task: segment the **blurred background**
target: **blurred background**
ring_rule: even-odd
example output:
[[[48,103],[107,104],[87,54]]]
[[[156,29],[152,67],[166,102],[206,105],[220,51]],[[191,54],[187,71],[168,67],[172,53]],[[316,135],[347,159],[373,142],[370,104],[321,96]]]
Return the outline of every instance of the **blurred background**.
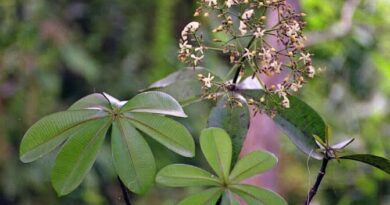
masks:
[[[119,185],[112,169],[110,149],[107,143],[91,171],[80,187],[69,195],[58,198],[50,184],[50,172],[55,153],[33,163],[23,164],[18,159],[18,146],[27,128],[46,114],[66,109],[73,101],[92,92],[106,92],[122,100],[128,99],[153,82],[183,67],[176,59],[180,30],[193,19],[192,14],[196,7],[195,1],[185,0],[114,0],[110,1],[96,0],[83,1],[79,0],[0,0],[0,204],[123,204]],[[314,56],[314,65],[323,68],[319,75],[306,86],[300,97],[316,109],[333,128],[334,137],[331,141],[336,143],[348,137],[357,138],[349,149],[350,153],[368,153],[389,157],[390,143],[390,0],[330,0],[326,1],[308,0],[292,0],[306,13],[308,44]],[[313,204],[330,205],[362,205],[390,205],[390,178],[385,173],[362,164],[347,161],[331,163],[320,191]],[[318,170],[320,162],[308,159],[285,137],[281,137],[280,169],[278,173],[278,192],[285,197],[290,204],[301,204]],[[131,196],[135,205],[173,205],[187,194],[199,189],[168,189],[157,186],[143,196]],[[185,108],[190,118],[180,121],[189,128],[196,139],[200,130],[205,127],[210,103],[198,103]],[[184,162],[204,166],[205,162],[197,151],[198,160],[181,158],[150,140],[159,168],[172,162]],[[205,67],[227,71],[228,65],[217,56],[209,56]],[[202,25],[214,25],[203,19]]]

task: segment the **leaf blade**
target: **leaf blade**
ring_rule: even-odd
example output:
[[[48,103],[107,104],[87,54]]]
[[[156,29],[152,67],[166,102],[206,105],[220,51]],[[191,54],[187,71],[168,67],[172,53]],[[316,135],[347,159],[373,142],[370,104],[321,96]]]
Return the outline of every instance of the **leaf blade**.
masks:
[[[245,90],[241,92],[245,96],[250,97],[254,99],[259,99],[264,96],[268,97],[266,98],[267,106],[276,107],[276,115],[273,120],[287,135],[292,142],[302,151],[306,154],[315,159],[322,159],[323,155],[314,151],[318,149],[318,146],[313,136],[316,135],[324,142],[328,141],[327,140],[327,127],[324,121],[320,115],[311,107],[307,104],[294,96],[289,96],[290,104],[290,108],[285,108],[281,107],[279,103],[280,99],[276,94],[266,95],[264,91],[260,90]]]
[[[57,156],[54,166],[51,172],[51,178],[52,184],[59,196],[65,195],[69,193],[79,186],[83,179],[90,169],[96,159],[99,149],[103,143],[107,131],[110,123],[110,119],[106,118],[89,122],[85,124],[77,130],[65,144]]]
[[[111,109],[110,102],[100,93],[93,93],[82,98],[71,105],[68,109],[69,110],[89,109],[106,109],[110,110]]]
[[[71,133],[71,129],[89,121],[98,119],[106,117],[108,114],[102,111],[90,110],[74,110],[70,111],[65,111],[52,114],[45,117],[40,120],[30,127],[23,137],[21,143],[19,152],[21,161],[27,163],[35,160],[50,152],[63,142],[69,137],[69,133]]]
[[[276,123],[280,126],[289,137],[294,144],[302,151],[307,154],[316,159],[321,159],[324,157],[320,154],[314,152],[318,147],[313,136],[314,135],[318,136],[325,142],[327,141],[326,136],[326,132],[327,128],[325,123],[319,114],[312,108],[304,102],[293,96],[289,96],[290,104],[290,108],[286,109],[282,108],[278,109],[278,114],[273,118]]]
[[[239,184],[241,185],[234,185],[228,188],[230,189],[230,190],[245,200],[248,204],[249,205],[287,205],[287,203],[281,196],[274,192],[273,191],[262,188],[256,186],[244,184]]]
[[[157,91],[150,91],[148,92],[144,92],[137,95],[131,99],[121,108],[121,112],[141,112],[154,113],[174,116],[179,117],[187,117],[179,103],[171,96],[165,93]]]
[[[200,137],[200,143],[201,149],[207,161],[219,177],[225,181],[227,181],[230,170],[232,155],[232,144],[229,136],[226,131],[220,128],[207,128],[202,131]]]
[[[208,189],[189,196],[178,203],[178,205],[215,205],[223,191],[222,190],[221,188],[210,188]]]
[[[146,113],[124,113],[124,117],[130,120],[131,123],[138,129],[147,134],[154,139],[169,149],[181,155],[186,157],[190,157],[194,156],[195,150],[195,144],[193,138],[189,132],[184,126],[177,122],[169,118],[157,115]]]
[[[150,188],[153,183],[156,170],[155,160],[150,147],[138,131],[126,120],[122,119],[118,119],[113,122],[112,129],[111,140],[113,163],[116,171],[121,180],[125,185],[128,188],[133,192],[139,194],[143,194]]]
[[[219,186],[220,184],[217,178],[210,173],[200,168],[194,166],[182,164],[172,164],[174,165],[169,165],[165,167],[159,171],[156,177],[156,182],[163,185],[171,187],[177,187],[198,186]]]
[[[385,158],[374,155],[366,154],[358,154],[354,155],[348,155],[339,157],[339,159],[345,159],[359,161],[363,163],[365,163],[375,167],[387,173],[388,174],[390,174],[390,160]]]
[[[255,175],[266,171],[270,169],[275,166],[277,162],[277,158],[271,153],[264,151],[255,151],[246,155],[238,161],[234,168],[229,176],[230,180],[238,182],[242,180],[246,179]]]
[[[250,120],[250,115],[248,106],[245,102],[241,101],[243,106],[241,107],[233,107],[229,106],[226,98],[222,98],[222,99],[218,101],[216,106],[211,110],[208,120],[208,127],[218,127],[224,129],[229,135],[231,137],[233,149],[232,164],[235,163],[240,153],[242,147],[249,128]]]

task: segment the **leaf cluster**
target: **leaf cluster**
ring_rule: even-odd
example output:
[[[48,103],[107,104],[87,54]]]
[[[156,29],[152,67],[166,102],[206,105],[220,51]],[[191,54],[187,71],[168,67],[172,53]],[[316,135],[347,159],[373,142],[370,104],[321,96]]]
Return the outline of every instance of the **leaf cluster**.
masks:
[[[58,195],[65,195],[77,188],[91,168],[107,135],[111,135],[111,146],[113,162],[117,174],[127,188],[136,193],[141,194],[147,191],[154,182],[156,167],[154,157],[151,149],[140,132],[144,133],[174,152],[186,157],[193,157],[195,150],[194,140],[186,128],[175,120],[162,116],[167,115],[179,117],[186,117],[182,108],[176,100],[167,94],[157,91],[143,92],[128,101],[120,101],[105,93],[97,93],[86,96],[75,103],[67,110],[49,115],[36,122],[25,134],[20,145],[20,159],[24,162],[31,162],[38,159],[62,144],[51,172],[51,181]]]

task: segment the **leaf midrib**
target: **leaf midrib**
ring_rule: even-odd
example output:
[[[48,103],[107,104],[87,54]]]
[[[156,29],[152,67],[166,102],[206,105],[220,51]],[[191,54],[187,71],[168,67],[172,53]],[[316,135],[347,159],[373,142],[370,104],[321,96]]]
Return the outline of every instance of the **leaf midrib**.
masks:
[[[163,176],[164,178],[175,179],[190,179],[195,180],[200,179],[207,180],[205,181],[216,183],[216,184],[221,185],[221,182],[215,179],[210,178],[206,177],[190,177],[182,176],[178,177],[174,176]]]
[[[269,157],[267,157],[263,159],[257,163],[252,166],[251,166],[243,171],[241,172],[242,173],[232,178],[232,180],[236,180],[246,173],[251,169],[254,167],[255,167],[260,164],[267,160]]]
[[[217,161],[220,166],[222,177],[225,182],[227,180],[227,176],[225,176],[224,167],[220,156],[222,155],[219,152],[219,150],[217,146],[216,145],[215,137],[211,137],[213,138],[212,143],[213,141],[213,147],[214,145],[217,155]]]
[[[110,126],[110,120],[108,120],[106,124],[99,129],[95,134],[91,141],[89,141],[87,145],[80,154],[79,156],[83,156],[77,159],[77,161],[73,167],[74,168],[78,167],[85,155],[84,154],[92,144],[94,144],[99,137],[99,134],[108,127],[109,124]],[[61,192],[63,192],[69,184],[71,182],[70,178],[73,178],[73,174],[75,173],[76,169],[72,169],[72,170],[68,176],[67,178],[66,176],[66,181],[62,189],[61,188]]]
[[[235,192],[234,190],[235,189],[244,193],[251,197],[253,199],[257,201],[262,202],[262,201],[257,198],[256,195],[252,194],[252,193],[245,190],[245,188],[241,188],[237,186],[233,186],[232,188],[234,189],[232,191]]]
[[[117,119],[118,127],[119,128],[121,135],[121,139],[126,143],[127,151],[126,149],[128,156],[129,156],[131,165],[134,167],[135,179],[137,180],[135,180],[137,184],[138,188],[142,189],[140,188],[143,186],[141,186],[139,181],[138,178],[138,174],[136,168],[135,170],[134,160],[131,154],[130,149],[128,145],[127,141],[124,136],[125,136],[125,134],[120,118],[118,121]],[[129,185],[127,184],[126,184],[127,186]]]
[[[106,116],[99,116],[87,119],[74,124],[69,127],[66,128],[62,130],[58,133],[52,137],[48,140],[41,143],[34,147],[29,149],[29,150],[22,153],[22,157],[26,155],[26,153],[31,152],[33,150],[35,150],[40,147],[47,143],[52,141],[53,140],[57,139],[57,137],[72,129],[73,128],[81,125],[88,122],[99,119],[102,119],[108,116],[109,115],[104,115]],[[65,140],[70,137],[68,137],[63,140]]]
[[[173,142],[173,144],[179,145],[181,147],[186,147],[184,146],[180,143],[177,141],[176,141],[173,139],[154,128],[146,124],[141,121],[131,117],[127,116],[124,117],[130,120],[130,121],[132,120],[150,129],[159,134],[169,141]],[[143,132],[145,131],[140,130]],[[188,151],[186,150],[185,150],[186,152]]]

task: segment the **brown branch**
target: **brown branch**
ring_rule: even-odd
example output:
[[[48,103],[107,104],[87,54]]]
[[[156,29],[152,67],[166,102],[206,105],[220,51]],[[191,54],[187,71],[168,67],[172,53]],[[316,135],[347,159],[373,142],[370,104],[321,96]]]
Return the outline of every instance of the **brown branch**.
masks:
[[[311,201],[317,192],[322,180],[325,175],[326,168],[330,159],[327,157],[324,158],[323,158],[321,167],[316,179],[316,181],[312,188],[311,187],[310,191],[307,196],[305,200],[304,205],[309,205]]]
[[[307,34],[307,38],[306,45],[309,46],[317,44],[342,37],[346,35],[351,31],[353,22],[353,16],[357,8],[361,1],[362,0],[346,0],[342,8],[341,13],[341,19],[337,22],[325,30],[312,32]]]

